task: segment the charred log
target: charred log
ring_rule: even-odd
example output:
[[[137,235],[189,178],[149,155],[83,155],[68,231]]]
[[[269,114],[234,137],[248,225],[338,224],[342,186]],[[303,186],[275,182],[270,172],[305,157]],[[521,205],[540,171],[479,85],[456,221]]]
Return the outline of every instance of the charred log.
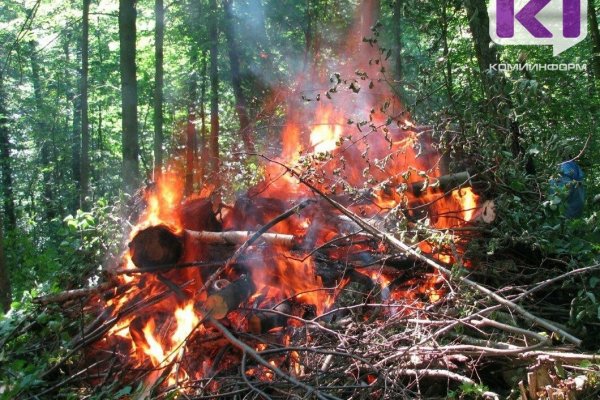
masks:
[[[176,234],[168,227],[164,225],[160,225],[147,228],[139,232],[132,240],[129,244],[129,250],[133,263],[140,268],[174,264],[178,262],[183,254],[184,246],[183,241],[181,236]]]
[[[274,307],[272,311],[263,311],[253,312],[248,318],[248,328],[251,333],[256,334],[261,334],[266,333],[275,328],[287,326],[288,316],[283,314],[291,314],[291,306],[288,302],[284,302]]]
[[[255,232],[241,231],[216,232],[184,230],[179,233],[164,225],[158,225],[141,230],[132,240],[129,244],[130,254],[133,262],[138,268],[147,269],[154,269],[161,266],[174,265],[182,258],[187,246],[196,244],[227,245],[241,245],[247,242]],[[293,235],[273,233],[263,233],[260,238],[264,242],[289,249],[297,247],[299,240]]]
[[[203,306],[206,312],[216,319],[222,319],[231,311],[237,309],[239,305],[246,301],[255,290],[255,287],[252,281],[248,275],[244,275],[237,280],[231,283],[224,288],[215,293],[211,294],[207,299]]]

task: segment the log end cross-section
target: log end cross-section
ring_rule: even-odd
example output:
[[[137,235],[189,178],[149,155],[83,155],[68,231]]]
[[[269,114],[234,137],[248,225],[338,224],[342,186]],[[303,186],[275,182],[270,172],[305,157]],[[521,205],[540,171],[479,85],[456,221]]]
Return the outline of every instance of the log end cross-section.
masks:
[[[183,253],[183,241],[181,237],[175,233],[165,225],[157,225],[143,230],[138,233],[129,244],[129,250],[133,263],[140,268],[174,264],[178,262]]]

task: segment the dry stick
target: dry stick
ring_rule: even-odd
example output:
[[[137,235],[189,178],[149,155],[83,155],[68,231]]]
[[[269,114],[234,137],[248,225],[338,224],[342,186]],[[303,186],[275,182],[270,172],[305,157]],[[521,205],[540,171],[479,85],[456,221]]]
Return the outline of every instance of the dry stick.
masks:
[[[37,297],[32,300],[34,303],[38,303],[44,305],[51,303],[62,303],[68,300],[74,299],[87,296],[96,293],[102,292],[109,289],[113,288],[116,284],[115,282],[109,281],[93,287],[76,289],[66,291],[54,294],[43,296]]]
[[[518,357],[523,358],[536,358],[540,356],[547,356],[551,357],[565,361],[582,361],[586,360],[594,362],[600,362],[600,355],[596,354],[587,354],[569,353],[553,351],[528,351],[523,353]]]
[[[531,294],[551,284],[566,278],[572,276],[600,269],[600,264],[596,264],[590,266],[579,268],[565,273],[556,277],[548,279],[537,284],[532,288],[524,292],[516,297],[513,301],[518,301],[526,296]]]
[[[36,399],[43,395],[50,393],[58,389],[62,386],[66,384],[87,372],[93,368],[106,361],[110,360],[110,358],[100,360],[94,363],[82,370],[76,373],[62,381],[43,391],[35,395],[28,397],[27,400]]]
[[[266,157],[260,156],[283,167],[305,185],[320,196],[331,205],[359,225],[362,229],[384,242],[388,243],[397,249],[413,256],[419,259],[440,272],[448,276],[452,276],[452,272],[444,266],[425,256],[409,246],[387,233],[381,231],[362,218],[328,196],[316,187],[304,179],[294,170],[284,164]],[[548,321],[534,315],[518,305],[471,280],[462,276],[457,276],[458,280],[469,287],[486,295],[501,304],[521,315],[521,317],[530,322],[536,324],[559,334],[569,341],[577,346],[581,346],[582,340],[569,333],[553,324]]]
[[[307,395],[314,393],[316,397],[322,400],[335,399],[342,400],[335,396],[319,392],[316,388],[299,381],[295,378],[285,373],[279,368],[272,365],[247,344],[237,338],[217,320],[211,317],[208,318],[214,326],[235,346],[245,353],[249,354],[253,358],[259,363],[272,371],[281,378],[296,386],[300,387],[307,391]]]

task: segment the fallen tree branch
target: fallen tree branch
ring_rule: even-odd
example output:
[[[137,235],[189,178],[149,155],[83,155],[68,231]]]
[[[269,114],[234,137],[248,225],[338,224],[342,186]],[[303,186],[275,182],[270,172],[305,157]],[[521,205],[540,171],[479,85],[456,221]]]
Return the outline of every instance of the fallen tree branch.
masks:
[[[37,297],[32,300],[34,302],[42,305],[46,305],[52,303],[62,303],[74,299],[83,297],[94,294],[103,292],[112,288],[115,287],[116,283],[112,281],[108,281],[93,287],[76,289],[65,291],[59,293],[53,294]]]

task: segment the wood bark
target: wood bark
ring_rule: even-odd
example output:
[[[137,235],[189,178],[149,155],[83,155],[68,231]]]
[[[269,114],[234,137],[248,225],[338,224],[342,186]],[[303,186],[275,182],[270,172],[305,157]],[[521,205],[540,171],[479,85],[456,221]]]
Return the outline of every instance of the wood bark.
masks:
[[[89,84],[88,80],[89,74],[89,16],[90,0],[83,0],[82,25],[81,52],[81,84],[80,82],[81,93],[81,153],[80,198],[80,207],[84,210],[89,210],[89,200],[88,202],[90,179],[90,141],[89,118],[88,91]]]
[[[163,97],[164,75],[164,23],[165,13],[163,0],[155,0],[155,76],[154,99],[154,148],[155,174],[160,175],[162,170],[163,162]]]
[[[16,228],[16,217],[14,201],[13,184],[13,177],[10,154],[9,122],[8,115],[5,104],[5,93],[4,89],[5,83],[2,74],[0,70],[0,170],[2,174],[2,188],[4,208],[4,214],[7,221],[7,230],[11,231]]]
[[[38,115],[36,119],[36,127],[38,132],[40,144],[40,158],[42,170],[42,180],[46,219],[49,221],[55,217],[56,213],[54,201],[54,194],[52,188],[53,183],[51,174],[52,166],[50,159],[50,147],[51,143],[45,139],[50,132],[51,128],[45,121],[43,117],[46,113],[42,91],[39,65],[40,65],[36,55],[37,51],[35,42],[29,41],[32,78],[32,82],[34,91],[34,97]]]
[[[220,168],[219,141],[219,87],[218,64],[218,27],[217,23],[218,15],[217,3],[216,0],[210,0],[209,5],[210,9],[209,28],[210,54],[210,71],[211,93],[211,115],[210,120],[211,128],[209,149],[211,161],[211,171],[212,181],[216,187],[220,187],[220,178],[219,180]]]
[[[121,90],[122,106],[122,175],[125,192],[131,193],[136,190],[139,183],[139,153],[137,107],[136,53],[136,17],[135,0],[119,0],[119,23],[120,57]]]
[[[225,18],[224,31],[227,40],[230,65],[231,79],[235,100],[235,107],[239,119],[240,129],[240,135],[244,144],[245,151],[248,153],[254,153],[254,145],[251,136],[251,125],[248,113],[246,99],[242,89],[242,83],[240,73],[240,64],[238,47],[236,42],[234,20],[232,9],[232,0],[223,0]]]

